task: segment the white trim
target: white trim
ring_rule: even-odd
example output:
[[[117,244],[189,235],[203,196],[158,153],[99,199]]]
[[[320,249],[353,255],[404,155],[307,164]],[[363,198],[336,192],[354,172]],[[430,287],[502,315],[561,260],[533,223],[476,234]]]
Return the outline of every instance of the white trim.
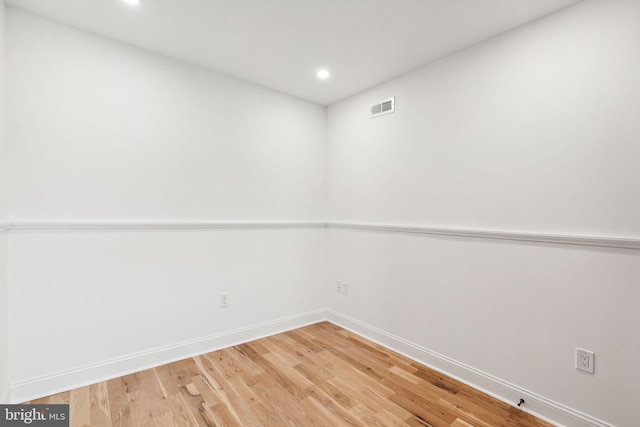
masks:
[[[605,247],[640,250],[640,238],[617,237],[607,236],[591,236],[564,234],[520,232],[515,231],[414,226],[362,223],[330,222],[313,221],[307,222],[226,222],[206,221],[200,222],[178,221],[162,222],[142,221],[15,221],[0,223],[0,233],[10,230],[18,231],[61,230],[67,231],[80,230],[115,230],[119,231],[128,230],[215,230],[238,229],[280,229],[303,228],[323,228],[346,229],[409,234],[438,235],[480,239],[490,239],[558,244]]]
[[[87,365],[80,367],[10,384],[11,402],[19,403],[70,390],[165,364],[214,351],[302,327],[325,320],[326,310],[322,309],[274,320],[179,343]]]
[[[526,402],[525,410],[535,416],[558,426],[577,427],[614,427],[614,426],[571,408],[467,365],[365,323],[349,317],[332,310],[327,310],[327,317],[329,321],[431,368],[513,406],[523,397]]]
[[[325,228],[327,223],[321,222],[208,222],[197,222],[181,221],[163,222],[143,221],[139,222],[127,221],[118,222],[110,221],[14,221],[10,226],[10,230],[23,231],[52,230],[198,230],[229,229],[271,229],[294,228]]]
[[[510,231],[473,229],[443,228],[429,227],[374,224],[358,223],[330,222],[326,225],[330,228],[364,230],[369,231],[401,233],[454,236],[458,237],[492,239],[547,243],[605,247],[631,249],[640,249],[640,238],[626,238],[602,236],[590,236],[534,233]]]

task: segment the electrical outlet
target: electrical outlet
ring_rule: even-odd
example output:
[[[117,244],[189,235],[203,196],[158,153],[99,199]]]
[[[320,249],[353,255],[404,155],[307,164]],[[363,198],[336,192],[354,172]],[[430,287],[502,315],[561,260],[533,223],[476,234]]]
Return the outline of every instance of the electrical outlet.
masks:
[[[220,307],[223,308],[227,308],[229,305],[229,294],[227,293],[222,293],[219,295],[219,299]]]
[[[343,283],[339,281],[337,281],[336,284],[336,292],[341,293],[342,293],[343,289]]]
[[[342,293],[345,295],[349,295],[349,284],[345,282],[342,282]]]
[[[594,374],[594,360],[595,356],[594,352],[578,348],[576,348],[576,369],[589,373]]]

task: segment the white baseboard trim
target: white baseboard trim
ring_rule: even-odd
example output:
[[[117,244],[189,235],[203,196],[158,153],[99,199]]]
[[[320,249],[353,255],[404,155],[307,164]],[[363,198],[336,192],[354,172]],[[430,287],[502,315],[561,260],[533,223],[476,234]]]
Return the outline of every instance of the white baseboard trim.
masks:
[[[420,363],[427,366],[513,406],[522,398],[526,400],[526,406],[523,410],[539,418],[561,427],[615,427],[610,424],[573,409],[474,368],[423,347],[377,328],[332,310],[327,310],[327,320]]]
[[[310,312],[270,321],[175,344],[96,363],[69,370],[10,384],[10,402],[16,403],[28,401],[77,388],[191,357],[291,330],[326,320],[326,310],[321,309]]]
[[[527,402],[524,410],[533,415],[560,427],[616,427],[612,425],[457,361],[375,327],[332,310],[319,309],[302,314],[274,320],[172,345],[154,349],[69,370],[14,383],[3,392],[1,402],[19,403],[62,392],[202,354],[302,327],[325,320],[329,321],[470,386],[513,406],[521,397]]]

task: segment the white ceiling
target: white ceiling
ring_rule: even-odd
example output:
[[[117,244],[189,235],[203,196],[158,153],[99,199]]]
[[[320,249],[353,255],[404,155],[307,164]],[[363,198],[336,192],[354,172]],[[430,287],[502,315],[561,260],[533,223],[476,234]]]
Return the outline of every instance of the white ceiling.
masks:
[[[6,4],[82,29],[177,58],[322,105],[328,105],[425,64],[566,7],[581,0],[144,0],[140,6],[131,7],[118,0],[6,0]],[[324,66],[333,73],[328,81],[320,81],[315,76],[316,71]]]

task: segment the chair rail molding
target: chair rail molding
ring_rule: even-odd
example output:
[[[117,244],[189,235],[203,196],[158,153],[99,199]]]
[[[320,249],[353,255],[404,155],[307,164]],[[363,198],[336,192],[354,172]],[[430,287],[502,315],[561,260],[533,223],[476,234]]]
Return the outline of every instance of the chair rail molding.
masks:
[[[248,221],[244,222],[240,221],[229,222],[217,221],[15,221],[8,226],[11,231],[65,230],[184,230],[204,230],[227,229],[279,229],[302,228],[326,228],[326,223],[319,221],[310,221],[306,222],[298,221]]]
[[[640,237],[628,237],[531,232],[523,231],[421,226],[392,224],[381,224],[354,222],[326,222],[318,220],[306,221],[235,221],[231,222],[219,221],[41,221],[17,220],[10,222],[0,222],[0,233],[11,231],[33,231],[56,230],[68,231],[79,230],[113,230],[117,231],[134,230],[214,230],[237,229],[275,229],[320,228],[352,230],[405,234],[459,237],[473,239],[487,239],[585,246],[640,250]]]
[[[336,222],[330,222],[326,225],[330,228],[407,234],[434,235],[486,239],[490,239],[545,243],[604,247],[630,249],[640,249],[640,238],[615,237],[607,236],[595,236],[567,234],[539,233],[498,230],[453,228],[379,224]]]

